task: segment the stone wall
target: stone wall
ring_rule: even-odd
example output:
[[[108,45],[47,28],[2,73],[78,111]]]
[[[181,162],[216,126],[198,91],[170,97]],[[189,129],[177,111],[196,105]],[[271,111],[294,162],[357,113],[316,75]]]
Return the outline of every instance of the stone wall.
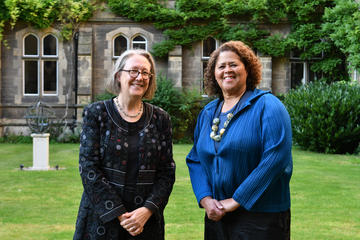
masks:
[[[270,57],[259,57],[260,60],[262,65],[262,80],[260,83],[259,88],[263,90],[272,90],[272,58]]]
[[[202,74],[201,48],[202,46],[200,42],[192,44],[192,47],[183,47],[182,64],[183,68],[182,69],[182,83],[184,88],[201,90],[202,80],[203,77]]]
[[[290,75],[291,74],[290,69],[290,64],[288,58],[273,58],[272,65],[272,79],[273,77],[272,86],[272,92],[277,95],[279,94],[283,94],[289,91],[291,86],[291,82]]]

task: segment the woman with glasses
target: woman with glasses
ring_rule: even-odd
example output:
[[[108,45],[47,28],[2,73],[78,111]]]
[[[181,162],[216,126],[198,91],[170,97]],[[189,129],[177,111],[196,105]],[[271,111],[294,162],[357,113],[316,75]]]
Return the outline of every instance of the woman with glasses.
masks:
[[[90,104],[83,110],[83,130],[81,136],[79,163],[79,169],[84,189],[79,209],[74,239],[114,239],[118,240],[139,239],[164,240],[164,222],[163,211],[167,203],[175,178],[175,165],[172,155],[171,122],[168,114],[160,108],[142,101],[144,99],[152,99],[156,88],[156,80],[154,60],[150,54],[143,50],[128,50],[123,53],[116,62],[112,76],[107,85],[107,90],[115,94],[115,98]]]

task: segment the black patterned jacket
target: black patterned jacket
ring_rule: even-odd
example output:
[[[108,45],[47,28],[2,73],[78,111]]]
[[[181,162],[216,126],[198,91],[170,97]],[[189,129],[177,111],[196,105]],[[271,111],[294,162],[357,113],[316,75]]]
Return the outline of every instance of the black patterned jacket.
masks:
[[[122,228],[119,224],[117,217],[126,212],[122,199],[125,181],[127,158],[126,152],[128,147],[127,138],[127,131],[118,124],[116,117],[110,109],[112,99],[91,104],[83,110],[83,130],[80,137],[79,169],[84,189],[77,218],[74,239],[122,239],[121,234]],[[139,169],[136,186],[137,194],[134,201],[138,207],[144,206],[148,208],[154,213],[145,225],[144,230],[136,239],[143,239],[160,240],[164,239],[164,226],[163,211],[168,201],[175,179],[175,165],[172,154],[171,124],[169,116],[164,110],[144,102],[146,116],[144,128],[139,133],[138,153]]]

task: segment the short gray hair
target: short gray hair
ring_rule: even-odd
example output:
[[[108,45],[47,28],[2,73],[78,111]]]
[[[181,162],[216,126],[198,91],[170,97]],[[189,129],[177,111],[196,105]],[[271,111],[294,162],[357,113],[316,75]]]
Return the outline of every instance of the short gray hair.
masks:
[[[138,55],[144,56],[149,62],[151,66],[150,72],[152,74],[149,80],[149,86],[143,97],[144,98],[150,100],[152,99],[155,93],[156,89],[156,77],[155,64],[152,55],[148,52],[144,50],[140,49],[133,49],[131,50],[127,50],[120,55],[120,57],[116,60],[111,77],[109,79],[106,84],[106,90],[113,94],[118,95],[120,92],[121,88],[120,84],[116,79],[121,69],[123,69],[127,61],[131,56]]]

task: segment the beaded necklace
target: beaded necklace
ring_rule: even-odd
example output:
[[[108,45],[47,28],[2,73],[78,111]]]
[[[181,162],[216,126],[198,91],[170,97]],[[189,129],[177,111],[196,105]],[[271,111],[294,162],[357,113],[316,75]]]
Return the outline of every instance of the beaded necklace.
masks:
[[[233,106],[232,112],[227,114],[227,119],[224,123],[224,125],[222,129],[220,129],[219,134],[217,134],[218,128],[219,130],[220,119],[220,115],[222,107],[223,107],[224,101],[223,101],[217,116],[213,119],[213,123],[212,128],[211,126],[212,131],[210,134],[210,138],[217,142],[220,142],[222,137],[225,132],[226,129],[234,115],[233,114],[235,110],[236,110],[241,98],[239,100],[234,107]]]
[[[116,97],[114,103],[115,101],[115,104],[120,111],[121,112],[127,117],[131,118],[135,118],[139,116],[142,111],[143,107],[143,103],[142,102],[139,110],[138,113],[137,113],[134,115],[130,115],[126,113],[123,109],[120,104],[119,99],[120,98]]]

